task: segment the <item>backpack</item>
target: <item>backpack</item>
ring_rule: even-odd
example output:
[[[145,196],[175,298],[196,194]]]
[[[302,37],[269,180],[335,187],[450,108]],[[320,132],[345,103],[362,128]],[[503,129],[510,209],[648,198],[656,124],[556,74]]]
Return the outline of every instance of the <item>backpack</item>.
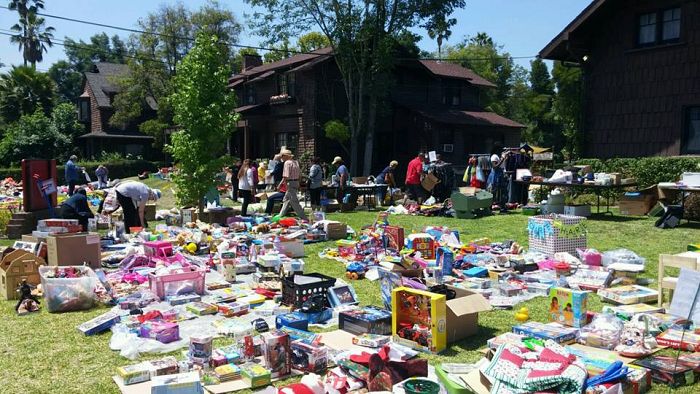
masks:
[[[655,226],[658,228],[665,229],[674,228],[678,226],[682,220],[684,211],[682,206],[676,205],[670,205],[665,208],[663,215],[656,221]]]

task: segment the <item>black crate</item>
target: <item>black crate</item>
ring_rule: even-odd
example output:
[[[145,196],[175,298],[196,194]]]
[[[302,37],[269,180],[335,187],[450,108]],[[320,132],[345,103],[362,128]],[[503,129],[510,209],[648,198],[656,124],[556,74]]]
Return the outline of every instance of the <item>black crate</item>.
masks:
[[[322,294],[327,304],[327,292],[329,288],[335,285],[336,279],[319,273],[302,274],[299,276],[312,277],[320,279],[319,281],[307,284],[294,284],[294,275],[284,277],[282,280],[282,304],[294,307],[295,308],[301,308],[302,304],[310,297],[316,294]]]

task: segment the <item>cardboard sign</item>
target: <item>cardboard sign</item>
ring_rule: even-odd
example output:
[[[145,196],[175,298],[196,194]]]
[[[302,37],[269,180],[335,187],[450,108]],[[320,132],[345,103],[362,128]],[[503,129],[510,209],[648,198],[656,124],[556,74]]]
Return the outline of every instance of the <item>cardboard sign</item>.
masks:
[[[57,191],[56,185],[53,179],[47,179],[45,180],[41,180],[38,182],[40,190],[46,195],[49,195],[53,193],[56,193]]]

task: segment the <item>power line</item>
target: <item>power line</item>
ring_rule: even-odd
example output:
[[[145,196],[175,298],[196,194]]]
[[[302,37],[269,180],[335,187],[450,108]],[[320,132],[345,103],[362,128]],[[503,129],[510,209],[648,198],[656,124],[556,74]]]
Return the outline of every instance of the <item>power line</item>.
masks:
[[[75,44],[68,43],[64,40],[53,38],[55,39],[38,39],[40,41],[54,45],[58,45],[64,47],[78,49],[82,49],[91,51],[106,55],[114,55],[114,53],[107,51],[101,50],[94,47],[83,46]],[[142,56],[136,56],[125,53],[119,55],[123,57],[127,58],[144,61],[148,61],[155,62],[167,65],[167,63],[161,60],[153,58]],[[4,29],[0,29],[0,34],[8,36],[16,36],[16,34],[10,30]]]
[[[123,27],[85,20],[50,14],[37,12],[36,14],[41,16],[78,23],[124,31],[137,34],[142,34],[168,38],[187,41],[194,41],[194,37],[187,37],[160,33],[130,28]],[[227,42],[226,44],[233,47],[259,50],[271,52],[281,52],[293,54],[299,54],[321,56],[335,56],[331,53],[323,53],[298,51],[292,49],[274,48],[237,44]],[[498,59],[529,59],[538,57],[536,54],[529,56],[494,56],[482,58],[453,58],[447,59],[430,57],[418,58],[420,60],[457,61],[492,61]],[[395,60],[415,60],[415,58],[395,58]],[[12,11],[6,6],[0,6],[0,8]]]

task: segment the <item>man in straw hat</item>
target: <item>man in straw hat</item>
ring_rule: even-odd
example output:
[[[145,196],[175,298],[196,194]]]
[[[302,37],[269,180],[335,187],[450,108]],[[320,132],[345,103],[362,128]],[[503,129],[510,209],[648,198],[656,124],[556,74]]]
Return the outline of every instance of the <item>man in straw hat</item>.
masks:
[[[298,198],[299,182],[301,174],[300,166],[297,161],[293,159],[293,155],[291,151],[287,149],[283,149],[280,153],[281,155],[281,159],[284,163],[282,176],[282,180],[279,185],[278,189],[286,185],[286,191],[282,201],[284,202],[280,212],[280,217],[285,216],[289,209],[290,205],[300,219],[307,219],[304,211],[299,202]]]

